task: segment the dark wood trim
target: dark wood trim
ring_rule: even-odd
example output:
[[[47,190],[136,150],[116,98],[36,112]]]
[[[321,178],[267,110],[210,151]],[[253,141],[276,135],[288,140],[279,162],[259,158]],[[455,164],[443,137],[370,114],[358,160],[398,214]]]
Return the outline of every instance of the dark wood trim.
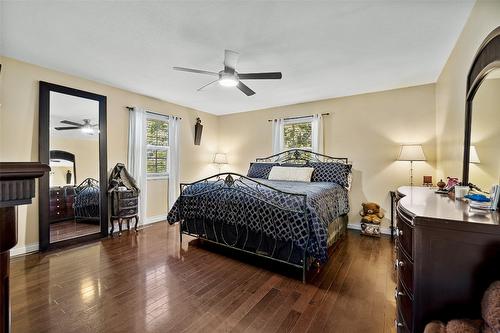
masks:
[[[108,233],[108,216],[107,191],[107,128],[106,124],[107,100],[106,96],[68,87],[46,82],[40,80],[39,91],[39,158],[42,163],[49,164],[50,150],[50,137],[49,133],[50,119],[50,91],[56,92],[94,100],[99,102],[99,177],[101,192],[100,204],[101,224],[101,230],[100,234],[94,235],[89,235],[71,240],[67,240],[51,244],[50,239],[49,206],[49,175],[45,174],[40,180],[39,189],[39,244],[41,251],[52,249],[75,244],[75,241],[84,241],[93,238],[107,237]]]
[[[500,25],[490,33],[485,39],[477,51],[467,76],[465,112],[464,146],[463,159],[463,174],[462,179],[464,183],[469,183],[469,169],[470,153],[469,149],[471,141],[471,128],[473,99],[478,89],[485,78],[490,72],[497,68],[500,68]]]

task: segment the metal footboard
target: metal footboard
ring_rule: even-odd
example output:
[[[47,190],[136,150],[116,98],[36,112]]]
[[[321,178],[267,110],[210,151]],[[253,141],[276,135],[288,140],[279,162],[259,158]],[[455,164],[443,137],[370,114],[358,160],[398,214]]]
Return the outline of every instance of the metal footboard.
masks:
[[[182,245],[182,234],[186,234],[233,249],[266,258],[302,269],[302,279],[305,284],[307,267],[306,253],[311,230],[307,217],[307,198],[305,194],[290,193],[282,191],[239,174],[227,172],[218,174],[192,183],[182,183],[178,211],[180,223],[180,237]],[[249,245],[249,236],[251,234],[260,238],[256,244]],[[283,244],[290,244],[289,254],[282,252]],[[231,240],[226,229],[231,229],[232,234],[236,234]],[[281,251],[278,258],[276,249],[280,246]],[[301,254],[301,259],[297,261],[297,253]],[[302,235],[299,240],[298,233]]]

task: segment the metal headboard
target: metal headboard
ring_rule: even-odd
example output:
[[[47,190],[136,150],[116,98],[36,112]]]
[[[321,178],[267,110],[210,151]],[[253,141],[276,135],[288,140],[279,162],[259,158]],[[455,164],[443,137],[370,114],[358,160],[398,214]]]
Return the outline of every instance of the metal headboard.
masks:
[[[310,162],[318,162],[341,163],[348,164],[348,158],[344,158],[334,157],[318,153],[303,149],[292,149],[290,150],[284,151],[277,154],[262,158],[257,158],[255,162],[269,162],[280,163],[303,164],[307,164]]]

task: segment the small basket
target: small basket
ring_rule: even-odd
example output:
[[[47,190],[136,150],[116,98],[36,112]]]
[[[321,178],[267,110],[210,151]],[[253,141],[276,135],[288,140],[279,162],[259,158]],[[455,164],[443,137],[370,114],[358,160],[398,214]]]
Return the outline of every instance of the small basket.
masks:
[[[380,224],[369,223],[365,222],[361,222],[361,234],[364,235],[374,237],[380,237]]]

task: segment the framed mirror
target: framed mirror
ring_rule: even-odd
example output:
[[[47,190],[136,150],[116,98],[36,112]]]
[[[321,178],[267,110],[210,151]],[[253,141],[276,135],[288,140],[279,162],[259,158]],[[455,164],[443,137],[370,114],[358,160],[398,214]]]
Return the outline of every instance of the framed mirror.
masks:
[[[484,191],[489,192],[492,185],[500,184],[500,26],[488,35],[477,52],[467,77],[467,88],[464,145],[463,172],[463,182],[474,184]]]
[[[49,164],[51,168],[50,173],[40,179],[39,192],[39,233],[41,250],[64,246],[106,236],[108,232],[107,183],[106,112],[106,96],[96,94],[45,82],[40,82],[39,93],[39,157],[41,162]]]

